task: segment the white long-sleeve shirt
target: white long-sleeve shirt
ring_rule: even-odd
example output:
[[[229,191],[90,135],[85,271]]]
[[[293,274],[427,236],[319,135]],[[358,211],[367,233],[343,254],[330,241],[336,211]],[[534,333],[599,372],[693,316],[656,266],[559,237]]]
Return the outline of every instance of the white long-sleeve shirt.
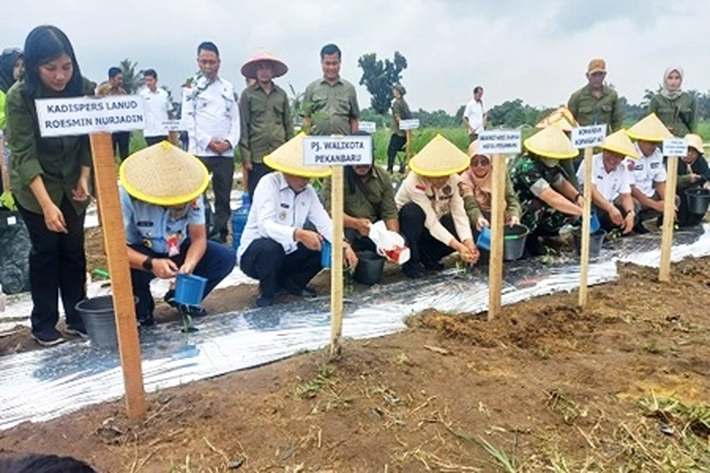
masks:
[[[301,192],[297,194],[290,188],[281,172],[273,172],[264,176],[259,182],[254,193],[253,200],[237,253],[238,261],[253,241],[259,238],[270,238],[283,246],[286,255],[296,251],[298,245],[293,235],[297,229],[302,228],[307,218],[314,224],[318,232],[327,240],[332,242],[333,227],[332,220],[324,208],[314,189],[310,184]]]
[[[239,109],[234,89],[231,83],[219,77],[210,83],[203,75],[194,79],[189,87],[183,87],[182,110],[182,125],[187,130],[189,137],[189,152],[197,156],[220,156],[207,146],[213,138],[230,141],[231,147],[220,155],[226,157],[233,158],[234,148],[238,144],[240,137],[240,122]]]

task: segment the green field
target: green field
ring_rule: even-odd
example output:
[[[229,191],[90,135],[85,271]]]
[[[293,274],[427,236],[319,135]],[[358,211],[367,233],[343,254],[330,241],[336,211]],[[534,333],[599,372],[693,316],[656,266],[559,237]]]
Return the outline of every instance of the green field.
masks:
[[[466,129],[462,127],[449,127],[447,128],[424,128],[413,131],[412,145],[414,155],[418,152],[430,141],[438,134],[440,134],[463,151],[467,149],[469,142],[468,134]],[[372,135],[375,147],[375,161],[381,165],[385,165],[387,160],[386,155],[391,133],[389,129],[381,129]],[[135,132],[131,133],[130,152],[132,153],[145,147],[146,143],[141,132]],[[698,128],[698,133],[706,143],[710,142],[710,122],[704,121],[699,123]],[[537,131],[533,128],[522,129],[523,140]],[[235,157],[238,162],[240,161],[239,152],[235,151]],[[710,148],[710,144],[706,144],[706,148]]]

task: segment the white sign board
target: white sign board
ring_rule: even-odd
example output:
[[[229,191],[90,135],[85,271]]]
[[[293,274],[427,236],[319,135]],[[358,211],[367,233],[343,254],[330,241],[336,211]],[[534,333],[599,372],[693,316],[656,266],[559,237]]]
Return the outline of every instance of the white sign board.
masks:
[[[372,151],[372,138],[369,136],[310,136],[304,138],[303,145],[304,165],[327,166],[371,165],[373,160]]]
[[[484,131],[479,134],[478,141],[478,151],[487,154],[518,154],[521,150],[521,134],[520,130],[493,130],[489,131]]]
[[[145,128],[145,117],[143,109],[143,99],[139,96],[119,95],[100,97],[81,97],[54,99],[39,99],[35,100],[41,136],[46,137],[52,137],[89,134],[99,132],[111,132],[137,130]]]
[[[185,130],[185,127],[182,126],[182,120],[167,120],[162,122],[161,123],[161,128],[166,132],[175,132]]]
[[[367,121],[359,121],[358,124],[358,129],[359,131],[363,131],[369,133],[375,133],[376,131],[376,124],[375,122]]]
[[[400,120],[399,123],[399,129],[402,130],[407,130],[418,129],[420,125],[419,119],[409,119],[407,120]]]
[[[578,149],[588,148],[602,145],[606,137],[606,132],[607,124],[601,124],[599,125],[585,126],[573,128],[571,132],[571,138],[574,147]]]
[[[671,138],[663,140],[663,156],[670,156],[685,157],[687,154],[687,147],[688,149],[687,141],[683,138]]]

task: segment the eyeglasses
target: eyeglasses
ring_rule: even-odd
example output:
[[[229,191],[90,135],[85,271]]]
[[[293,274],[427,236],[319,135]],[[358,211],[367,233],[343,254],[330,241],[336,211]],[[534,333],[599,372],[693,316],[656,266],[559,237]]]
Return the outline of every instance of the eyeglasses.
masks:
[[[474,157],[471,161],[471,165],[474,167],[478,167],[478,166],[482,167],[489,166],[491,161],[487,158],[483,157]]]

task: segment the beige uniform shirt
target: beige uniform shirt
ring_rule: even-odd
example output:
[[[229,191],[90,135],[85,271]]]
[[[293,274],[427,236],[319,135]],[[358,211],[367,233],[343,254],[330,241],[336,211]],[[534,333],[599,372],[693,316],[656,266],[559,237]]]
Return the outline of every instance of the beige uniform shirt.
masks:
[[[447,245],[455,237],[440,223],[440,219],[444,214],[451,213],[455,228],[461,241],[472,238],[471,226],[464,207],[464,203],[458,189],[459,175],[451,175],[448,181],[440,188],[435,188],[425,179],[413,172],[410,172],[399,189],[395,197],[396,204],[399,209],[409,202],[413,202],[420,206],[425,214],[425,226],[433,237]]]

